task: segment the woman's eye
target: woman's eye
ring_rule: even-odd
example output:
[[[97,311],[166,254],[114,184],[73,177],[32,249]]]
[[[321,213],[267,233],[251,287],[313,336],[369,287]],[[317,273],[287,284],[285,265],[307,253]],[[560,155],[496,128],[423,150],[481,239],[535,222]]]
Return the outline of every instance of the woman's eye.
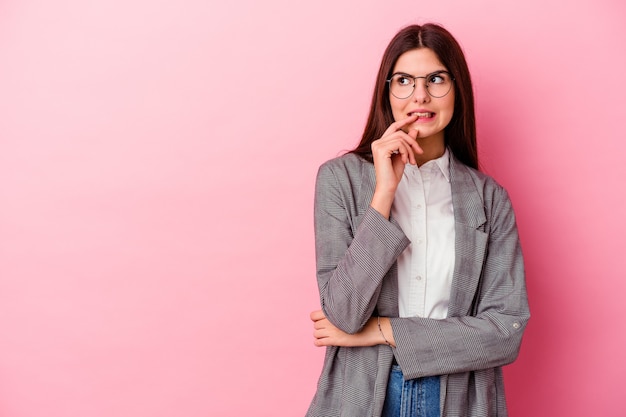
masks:
[[[445,78],[440,74],[434,74],[430,76],[428,82],[432,84],[440,84],[444,82],[445,82]]]
[[[432,74],[428,76],[428,82],[431,84],[441,84],[445,82],[446,82],[446,78],[444,74]]]
[[[402,76],[398,76],[396,80],[399,85],[404,86],[410,85],[412,80],[410,78]]]

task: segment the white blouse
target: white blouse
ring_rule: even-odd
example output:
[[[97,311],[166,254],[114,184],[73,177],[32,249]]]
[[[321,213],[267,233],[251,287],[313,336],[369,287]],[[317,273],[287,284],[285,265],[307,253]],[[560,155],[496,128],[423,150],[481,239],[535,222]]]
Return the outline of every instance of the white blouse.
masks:
[[[455,226],[452,202],[449,167],[449,152],[446,148],[444,155],[419,167],[407,164],[395,195],[391,215],[398,223],[411,242],[398,259],[399,311],[400,317],[411,317],[415,316],[438,319],[442,319],[447,316],[455,258]]]

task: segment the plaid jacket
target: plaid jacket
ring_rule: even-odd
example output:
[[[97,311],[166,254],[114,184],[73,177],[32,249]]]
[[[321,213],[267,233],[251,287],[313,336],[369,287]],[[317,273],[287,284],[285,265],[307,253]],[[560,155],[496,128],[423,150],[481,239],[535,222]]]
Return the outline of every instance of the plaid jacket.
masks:
[[[316,393],[307,413],[308,417],[359,417],[380,416],[392,361],[395,356],[407,379],[441,374],[441,403],[442,417],[502,417],[507,415],[501,367],[515,360],[518,354],[524,329],[530,316],[526,294],[524,266],[514,214],[507,192],[490,177],[466,166],[451,156],[450,169],[455,226],[456,254],[448,317],[442,320],[422,318],[398,318],[397,256],[411,243],[394,220],[387,220],[369,206],[374,192],[375,174],[373,165],[351,153],[324,163],[318,171],[315,199],[315,223],[317,276],[322,308],[330,322],[348,333],[358,332],[372,315],[390,317],[397,347],[393,349],[385,345],[350,348],[328,346]]]

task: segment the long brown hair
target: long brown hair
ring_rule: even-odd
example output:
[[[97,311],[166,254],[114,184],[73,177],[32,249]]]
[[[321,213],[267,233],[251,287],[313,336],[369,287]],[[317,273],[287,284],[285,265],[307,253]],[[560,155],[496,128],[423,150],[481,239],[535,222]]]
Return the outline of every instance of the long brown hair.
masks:
[[[465,164],[478,170],[478,162],[473,91],[468,67],[461,47],[452,35],[445,29],[438,25],[430,23],[422,25],[412,25],[403,29],[394,36],[384,53],[377,78],[367,123],[360,143],[352,152],[372,162],[371,143],[381,137],[390,124],[394,122],[389,99],[388,80],[399,57],[407,51],[420,48],[428,48],[435,52],[441,62],[455,79],[455,100],[453,117],[445,130],[445,142],[455,157]]]

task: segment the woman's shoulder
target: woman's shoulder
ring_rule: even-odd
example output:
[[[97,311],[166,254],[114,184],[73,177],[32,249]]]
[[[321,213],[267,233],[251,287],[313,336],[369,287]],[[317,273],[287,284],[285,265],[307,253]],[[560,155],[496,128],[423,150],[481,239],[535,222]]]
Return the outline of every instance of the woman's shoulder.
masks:
[[[373,165],[372,163],[353,153],[350,152],[328,160],[319,166],[319,173],[331,172],[336,176],[346,176],[351,177],[356,176],[361,177],[364,169],[372,169]]]
[[[341,168],[350,170],[353,169],[362,169],[364,164],[372,164],[354,153],[350,152],[344,154],[326,161],[319,168],[327,168],[334,169]]]
[[[320,166],[317,175],[316,186],[318,190],[340,189],[346,193],[350,193],[360,188],[364,181],[374,183],[375,179],[373,164],[353,153],[347,153],[345,154],[328,160]]]
[[[488,174],[468,166],[453,157],[452,167],[453,167],[455,174],[454,176],[458,179],[462,178],[465,183],[473,183],[477,190],[479,190],[483,195],[496,193],[494,194],[506,195],[507,191],[495,178]]]

